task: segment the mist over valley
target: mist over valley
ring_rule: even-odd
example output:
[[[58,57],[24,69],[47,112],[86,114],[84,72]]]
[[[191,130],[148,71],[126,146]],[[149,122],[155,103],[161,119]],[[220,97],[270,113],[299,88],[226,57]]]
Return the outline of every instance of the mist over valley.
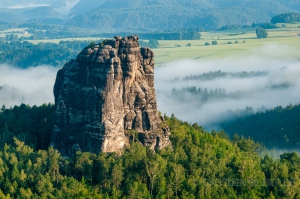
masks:
[[[14,67],[7,65],[0,65],[1,70],[0,75],[1,76],[0,83],[0,102],[1,106],[4,105],[8,108],[22,103],[27,104],[31,106],[36,105],[41,105],[45,103],[54,103],[53,88],[56,75],[58,69],[50,66],[43,66],[33,67],[26,69],[22,69]]]
[[[259,48],[253,49],[246,56],[232,56],[220,59],[190,60],[184,60],[166,63],[155,68],[155,85],[157,93],[158,109],[164,114],[170,115],[175,114],[179,119],[193,123],[197,123],[208,129],[214,128],[219,129],[218,123],[232,119],[236,115],[250,114],[279,106],[285,106],[289,104],[298,104],[300,100],[300,82],[299,78],[300,72],[300,62],[296,59],[285,59],[285,54],[299,53],[296,49],[282,45],[265,45]],[[9,107],[23,103],[27,104],[31,106],[54,102],[53,89],[56,74],[59,67],[44,66],[32,67],[28,69],[20,69],[6,65],[1,65],[0,94],[0,104]],[[282,52],[279,57],[278,52]],[[283,53],[281,49],[285,49]]]
[[[216,124],[225,120],[230,119],[235,115],[238,108],[241,112],[247,108],[252,108],[252,113],[275,107],[280,105],[285,106],[289,104],[295,104],[299,103],[300,82],[298,78],[300,74],[300,64],[299,60],[290,60],[284,59],[284,53],[298,53],[294,49],[279,45],[267,45],[257,49],[253,49],[247,56],[241,56],[237,57],[233,56],[222,59],[205,60],[201,61],[187,60],[164,64],[164,65],[155,69],[156,76],[155,82],[157,91],[158,105],[160,111],[169,115],[173,113],[181,119],[194,123],[196,122],[208,128],[219,128]],[[286,49],[281,56],[277,56],[277,52],[282,52],[281,49]]]

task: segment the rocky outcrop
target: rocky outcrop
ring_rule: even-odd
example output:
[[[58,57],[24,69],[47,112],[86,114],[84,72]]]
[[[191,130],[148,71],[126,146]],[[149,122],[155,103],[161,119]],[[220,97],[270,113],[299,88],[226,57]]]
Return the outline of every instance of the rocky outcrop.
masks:
[[[169,137],[169,130],[158,113],[154,85],[154,55],[150,48],[139,48],[138,36],[129,36],[124,38],[116,36],[114,39],[106,40],[99,44],[92,44],[88,46],[78,54],[77,58],[66,63],[62,69],[58,71],[54,88],[55,104],[56,108],[55,125],[52,137],[52,145],[64,155],[71,155],[74,151],[107,152],[119,152],[127,145],[131,137],[145,145],[149,146],[153,149],[166,147],[170,144]]]

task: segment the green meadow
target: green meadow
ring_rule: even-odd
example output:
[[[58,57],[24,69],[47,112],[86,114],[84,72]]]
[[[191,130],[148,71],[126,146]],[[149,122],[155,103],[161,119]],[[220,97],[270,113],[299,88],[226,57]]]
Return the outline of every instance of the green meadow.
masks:
[[[238,55],[247,55],[251,51],[269,44],[284,46],[288,46],[296,51],[300,52],[300,28],[296,27],[290,28],[284,28],[268,30],[268,37],[263,39],[257,39],[255,31],[251,30],[246,32],[243,29],[234,31],[201,32],[201,40],[182,40],[178,41],[172,40],[159,40],[160,45],[158,49],[154,49],[156,64],[161,64],[167,62],[185,59],[204,59],[221,58]],[[300,53],[292,53],[285,58],[289,59],[300,59]],[[211,45],[212,41],[217,41],[217,45]],[[207,41],[210,45],[204,45]],[[192,45],[187,46],[188,42]]]

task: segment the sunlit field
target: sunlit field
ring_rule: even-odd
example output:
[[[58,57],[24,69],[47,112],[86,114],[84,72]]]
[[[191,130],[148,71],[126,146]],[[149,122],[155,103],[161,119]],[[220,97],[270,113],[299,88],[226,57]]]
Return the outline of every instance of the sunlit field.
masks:
[[[281,45],[285,45],[300,50],[300,36],[298,36],[300,33],[300,28],[284,28],[278,29],[268,30],[268,37],[263,39],[257,39],[255,31],[244,32],[240,31],[230,31],[208,32],[202,32],[201,35],[202,35],[200,40],[182,40],[178,41],[172,40],[159,40],[160,46],[158,49],[154,49],[155,55],[156,64],[160,64],[176,60],[187,59],[203,59],[220,58],[227,57],[233,55],[244,55],[249,52],[249,50],[257,48],[267,44]],[[296,53],[292,53],[285,58],[287,59],[300,59],[300,54]],[[211,41],[217,41],[217,45],[211,45]],[[204,45],[207,41],[210,45]],[[186,46],[189,42],[192,46]]]

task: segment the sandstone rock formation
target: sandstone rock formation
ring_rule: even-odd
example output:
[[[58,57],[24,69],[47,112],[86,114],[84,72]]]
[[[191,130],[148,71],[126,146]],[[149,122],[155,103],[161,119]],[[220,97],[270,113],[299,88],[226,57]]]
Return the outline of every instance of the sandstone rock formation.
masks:
[[[170,144],[169,137],[169,129],[164,123],[163,118],[158,115],[154,83],[154,55],[150,48],[139,48],[138,36],[129,36],[124,38],[116,36],[114,39],[106,40],[99,44],[92,44],[88,46],[78,54],[77,58],[66,63],[62,69],[58,71],[54,89],[56,111],[55,124],[54,130],[52,136],[52,145],[64,155],[70,155],[76,151],[88,151],[97,153],[101,151],[106,152],[120,152],[133,136],[144,145],[149,146],[153,149],[166,147]]]

